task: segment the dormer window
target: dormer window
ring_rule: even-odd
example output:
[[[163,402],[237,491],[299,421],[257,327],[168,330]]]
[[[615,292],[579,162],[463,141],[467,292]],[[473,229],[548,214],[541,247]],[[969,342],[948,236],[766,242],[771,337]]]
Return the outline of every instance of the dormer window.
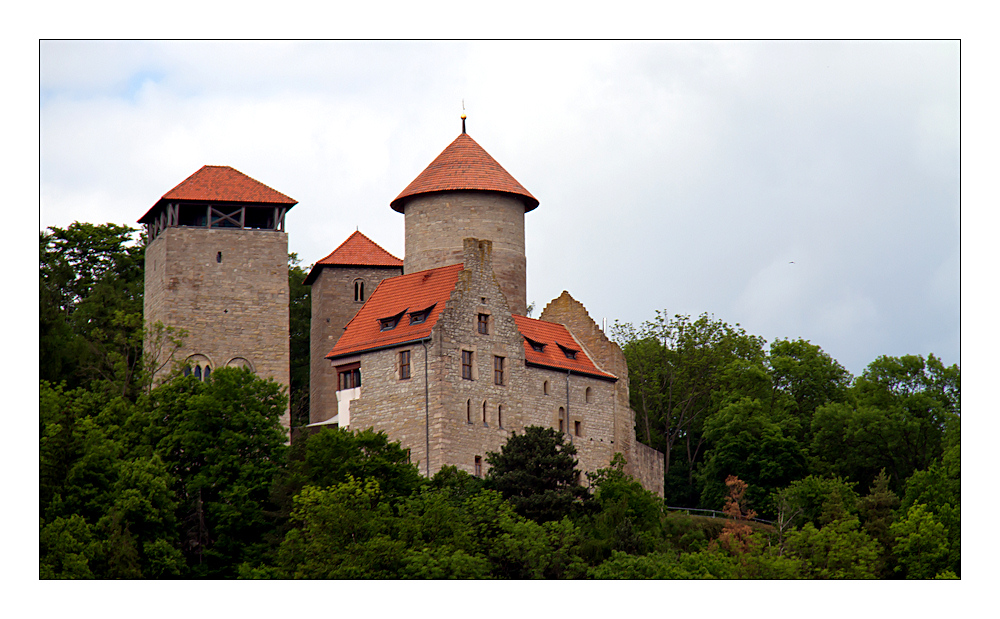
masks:
[[[575,360],[576,356],[579,351],[574,349],[572,349],[557,343],[557,344],[564,354],[567,359]]]
[[[545,344],[532,339],[527,337],[525,337],[526,340],[530,345],[533,350],[537,352],[544,352]]]
[[[423,310],[412,312],[410,314],[410,324],[420,324],[425,322],[434,308],[436,304]]]
[[[380,325],[380,331],[386,331],[394,329],[398,324],[401,319],[406,312],[404,309],[403,311],[393,316],[379,319]]]

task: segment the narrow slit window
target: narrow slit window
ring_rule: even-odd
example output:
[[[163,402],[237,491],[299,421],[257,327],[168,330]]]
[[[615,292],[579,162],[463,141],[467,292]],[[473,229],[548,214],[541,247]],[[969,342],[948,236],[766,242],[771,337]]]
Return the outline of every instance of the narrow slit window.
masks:
[[[581,427],[581,422],[579,421],[574,421],[574,432],[577,437],[582,436]]]
[[[477,455],[474,459],[474,469],[476,477],[482,477],[482,460],[481,456]]]
[[[467,401],[467,411],[466,409],[467,417],[467,422],[468,424],[472,424],[471,417],[471,399]]]
[[[355,302],[364,302],[365,298],[365,284],[363,280],[358,279],[354,281],[354,298]]]
[[[222,251],[218,252],[217,253],[216,259],[217,263],[221,263],[222,261]]]
[[[549,383],[546,379],[546,381],[543,381],[543,395],[549,395]]]
[[[487,420],[487,403],[488,402],[484,401],[482,407],[482,421],[484,425],[488,425]]]
[[[498,421],[497,425],[502,428],[503,427],[502,422],[503,406],[502,405],[498,405]]]

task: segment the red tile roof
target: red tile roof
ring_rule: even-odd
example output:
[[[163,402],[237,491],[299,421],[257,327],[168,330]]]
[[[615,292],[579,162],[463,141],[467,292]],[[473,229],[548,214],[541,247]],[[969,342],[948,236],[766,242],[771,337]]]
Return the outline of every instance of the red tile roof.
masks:
[[[582,349],[564,325],[530,318],[523,316],[513,315],[515,322],[524,339],[525,357],[527,364],[562,370],[570,370],[576,373],[585,374],[601,378],[616,380],[615,376],[599,369]],[[563,348],[577,351],[574,359],[567,358]],[[545,346],[541,352],[534,350],[531,341]]]
[[[205,165],[164,195],[138,222],[143,222],[162,201],[230,202],[237,203],[285,205],[289,208],[298,203],[291,198],[228,166],[211,166]]]
[[[467,133],[462,133],[413,181],[389,204],[397,212],[403,212],[403,206],[406,198],[424,193],[465,190],[492,191],[514,194],[523,198],[525,202],[525,212],[532,210],[538,206],[539,202],[480,146]]]
[[[461,263],[383,280],[348,325],[333,349],[325,357],[334,358],[405,343],[421,339],[429,336],[456,285],[458,274],[464,269]],[[381,331],[380,320],[406,312],[418,312],[432,307],[434,309],[423,323],[411,324],[409,316],[404,316],[393,330]]]
[[[304,281],[305,285],[311,285],[324,265],[339,266],[386,267],[402,268],[404,261],[395,257],[362,233],[357,231],[351,235],[330,254],[316,263]]]

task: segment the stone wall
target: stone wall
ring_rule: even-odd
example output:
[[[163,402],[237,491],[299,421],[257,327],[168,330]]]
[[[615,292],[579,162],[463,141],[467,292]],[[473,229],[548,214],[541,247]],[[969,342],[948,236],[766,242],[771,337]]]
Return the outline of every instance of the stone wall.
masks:
[[[449,192],[440,194],[420,195],[407,200],[405,207],[405,274],[463,262],[463,239],[472,238],[492,241],[494,273],[514,314],[524,315],[526,311],[526,266],[524,232],[525,205],[520,199],[505,194],[486,192]]]
[[[286,233],[273,230],[179,227],[164,230],[146,248],[144,319],[148,325],[160,321],[165,325],[185,329],[189,332],[178,358],[179,362],[194,354],[204,355],[213,370],[245,359],[258,376],[275,380],[287,389],[289,384],[289,299]],[[153,379],[161,380],[171,369],[167,365]],[[289,428],[289,414],[286,409],[281,424]]]
[[[325,357],[333,348],[348,323],[362,306],[363,301],[355,301],[355,281],[360,279],[364,284],[364,299],[368,298],[382,280],[402,274],[402,267],[350,267],[331,265],[318,265],[320,270],[311,287],[310,380],[310,423],[324,421],[337,414],[336,392],[337,388],[337,373]]]
[[[615,443],[616,382],[573,374],[567,378],[566,372],[525,366],[523,338],[518,330],[491,267],[491,242],[469,239],[463,246],[463,271],[427,343],[428,381],[424,377],[424,348],[421,342],[360,355],[362,380],[361,397],[351,403],[351,429],[380,429],[409,449],[412,461],[418,463],[422,473],[435,474],[442,466],[453,465],[474,475],[476,457],[481,458],[482,474],[487,472],[486,453],[499,450],[513,432],[521,433],[530,425],[558,428],[560,407],[568,410],[567,437],[576,445],[581,471],[593,471],[607,466],[614,452],[628,449]],[[398,370],[399,352],[410,349],[411,379],[400,380]],[[474,371],[472,380],[462,378],[462,351],[473,352]],[[494,358],[504,357],[504,384],[494,384]],[[478,333],[478,314],[490,315],[488,334]],[[575,434],[577,420],[580,424],[580,436]],[[430,445],[427,451],[428,416]]]
[[[662,468],[662,453],[659,459],[659,478],[649,467],[657,460],[645,452],[652,449],[637,442],[635,438],[635,417],[629,403],[629,381],[627,361],[619,346],[606,336],[581,303],[573,298],[566,290],[561,295],[549,303],[540,315],[539,319],[565,325],[599,367],[620,378],[614,387],[614,431],[615,451],[622,453],[627,461],[625,471],[641,482],[646,489],[657,492],[662,496],[663,491]]]

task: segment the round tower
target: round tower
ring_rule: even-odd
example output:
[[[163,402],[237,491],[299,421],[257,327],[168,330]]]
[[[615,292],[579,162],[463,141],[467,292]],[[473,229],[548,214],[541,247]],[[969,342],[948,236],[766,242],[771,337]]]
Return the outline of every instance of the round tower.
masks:
[[[463,239],[474,238],[492,241],[494,273],[513,314],[523,315],[526,311],[526,266],[524,232],[524,214],[536,208],[539,202],[465,132],[465,119],[463,115],[463,131],[431,164],[390,203],[391,208],[405,215],[405,244],[404,273],[410,273],[463,262]]]

